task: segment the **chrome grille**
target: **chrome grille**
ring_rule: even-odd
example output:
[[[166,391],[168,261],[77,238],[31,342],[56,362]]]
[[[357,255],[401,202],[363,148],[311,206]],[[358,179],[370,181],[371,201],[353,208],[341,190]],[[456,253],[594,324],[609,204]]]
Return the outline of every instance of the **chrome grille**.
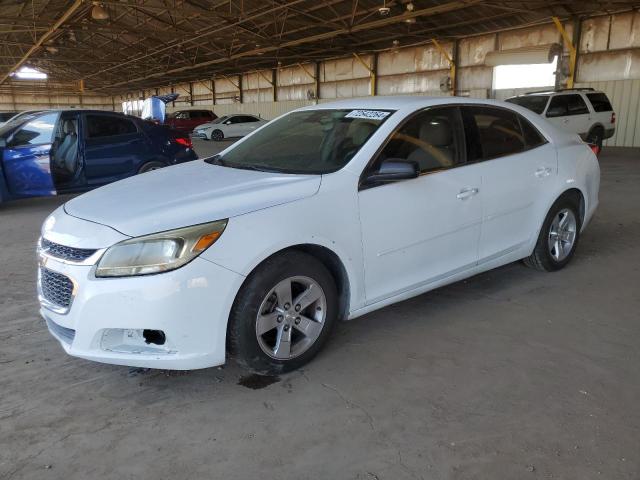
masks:
[[[58,244],[50,241],[42,237],[41,244],[41,248],[49,255],[61,259],[71,261],[80,262],[85,260],[95,253],[97,249],[86,249],[70,247]]]
[[[73,291],[73,282],[67,276],[50,270],[46,268],[40,268],[40,274],[41,292],[44,299],[54,305],[61,308],[68,309],[71,303]]]

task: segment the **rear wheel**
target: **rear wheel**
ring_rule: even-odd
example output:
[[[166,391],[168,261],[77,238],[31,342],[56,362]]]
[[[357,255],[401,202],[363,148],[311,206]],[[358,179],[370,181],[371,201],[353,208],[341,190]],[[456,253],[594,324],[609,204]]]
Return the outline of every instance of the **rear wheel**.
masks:
[[[587,142],[597,146],[597,151],[598,155],[601,152],[603,143],[604,135],[604,130],[600,127],[594,127],[590,132],[587,137]]]
[[[218,129],[214,130],[213,130],[211,134],[211,140],[218,141],[220,141],[224,139],[224,135],[222,131]]]
[[[268,259],[250,275],[238,294],[229,318],[228,339],[230,352],[241,365],[255,372],[265,374],[278,374],[298,368],[308,362],[316,355],[328,338],[337,318],[337,297],[336,286],[332,276],[323,264],[313,257],[300,252],[292,251]]]
[[[574,197],[566,195],[559,198],[554,204],[547,215],[532,255],[523,261],[526,265],[542,271],[556,271],[561,269],[569,263],[575,252],[580,234],[580,224],[579,205]]]
[[[139,173],[144,173],[162,168],[166,167],[167,165],[162,162],[158,161],[151,161],[142,165],[139,170]]]

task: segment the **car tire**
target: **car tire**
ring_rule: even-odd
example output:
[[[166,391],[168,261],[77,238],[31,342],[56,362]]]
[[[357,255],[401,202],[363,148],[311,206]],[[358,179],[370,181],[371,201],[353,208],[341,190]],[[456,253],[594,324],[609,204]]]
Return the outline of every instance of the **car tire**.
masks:
[[[159,161],[151,161],[146,163],[141,166],[138,172],[140,174],[155,170],[168,166],[164,163]]]
[[[604,129],[600,127],[594,127],[587,136],[587,143],[592,144],[597,146],[598,154],[602,151],[603,142],[604,138]]]
[[[338,317],[338,296],[334,278],[324,265],[314,257],[298,251],[288,251],[269,258],[254,270],[245,281],[236,298],[230,314],[227,335],[227,343],[230,356],[246,369],[264,375],[275,375],[296,369],[310,361],[320,350],[329,337]],[[301,300],[296,306],[295,299]]]
[[[221,141],[224,139],[224,135],[222,131],[218,129],[216,129],[211,132],[211,134],[210,139],[214,141]]]
[[[524,262],[527,266],[541,271],[552,272],[564,268],[571,260],[579,242],[581,223],[579,200],[573,195],[562,195],[553,205],[546,216],[533,252]]]

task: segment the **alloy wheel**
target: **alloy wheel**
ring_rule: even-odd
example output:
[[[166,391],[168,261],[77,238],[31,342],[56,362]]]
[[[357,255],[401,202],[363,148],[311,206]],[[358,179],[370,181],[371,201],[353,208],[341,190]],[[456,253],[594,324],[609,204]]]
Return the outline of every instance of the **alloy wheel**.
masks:
[[[308,350],[318,340],[326,322],[327,302],[325,294],[319,284],[311,278],[302,276],[294,276],[281,281],[269,291],[260,306],[256,320],[256,336],[260,347],[265,354],[272,358],[279,360],[288,360],[298,357]]]
[[[572,210],[565,208],[557,213],[551,224],[548,237],[548,246],[551,257],[557,262],[563,261],[571,252],[575,242],[577,230],[577,223],[575,215]]]

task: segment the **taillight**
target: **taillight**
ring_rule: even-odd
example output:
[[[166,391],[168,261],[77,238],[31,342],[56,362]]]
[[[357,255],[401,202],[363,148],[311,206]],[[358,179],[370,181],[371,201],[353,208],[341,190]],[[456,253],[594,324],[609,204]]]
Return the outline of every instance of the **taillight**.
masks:
[[[177,137],[173,139],[175,142],[188,148],[193,148],[193,145],[191,139],[187,137]]]
[[[596,144],[591,144],[590,142],[589,146],[595,155],[598,156],[600,152],[600,147]]]
[[[615,124],[616,119],[616,115],[615,112],[612,112],[611,117],[611,124]]]

